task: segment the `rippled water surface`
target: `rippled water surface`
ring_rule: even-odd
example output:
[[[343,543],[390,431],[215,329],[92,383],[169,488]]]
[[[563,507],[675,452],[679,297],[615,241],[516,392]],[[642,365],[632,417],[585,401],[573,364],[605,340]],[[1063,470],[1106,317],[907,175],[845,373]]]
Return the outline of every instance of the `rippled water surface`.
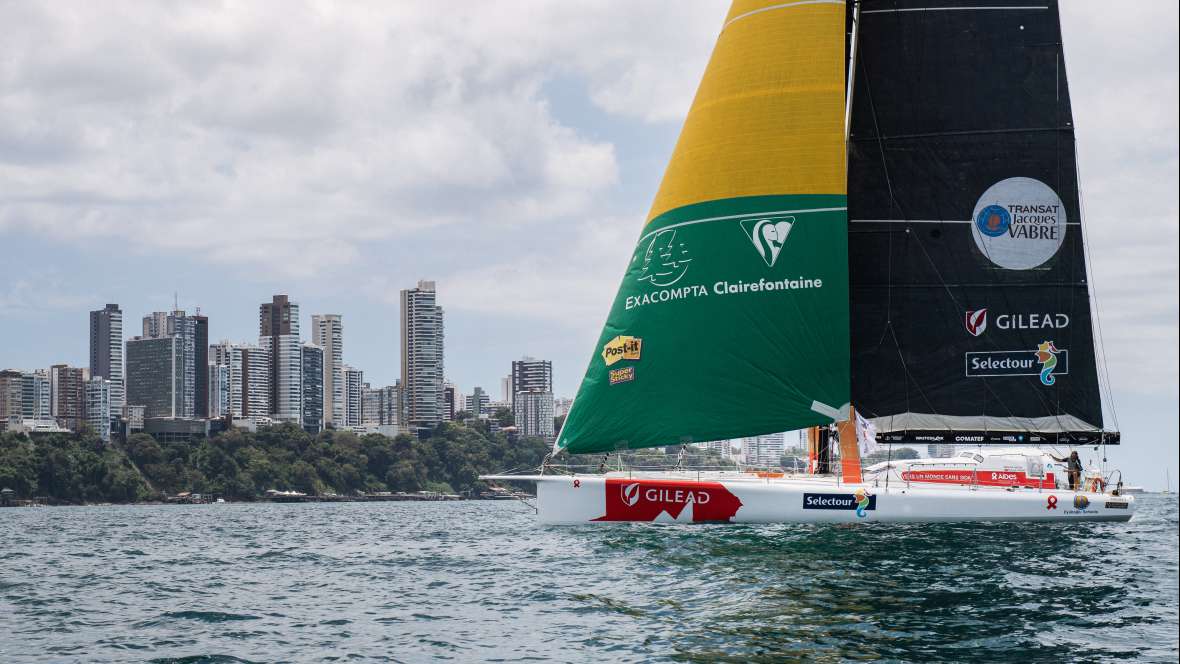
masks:
[[[540,527],[525,506],[512,502],[78,507],[0,510],[0,662],[134,661],[231,662],[396,660],[799,661],[1177,661],[1178,506],[1174,496],[1143,496],[1139,515],[1129,524],[1058,525],[652,526]]]

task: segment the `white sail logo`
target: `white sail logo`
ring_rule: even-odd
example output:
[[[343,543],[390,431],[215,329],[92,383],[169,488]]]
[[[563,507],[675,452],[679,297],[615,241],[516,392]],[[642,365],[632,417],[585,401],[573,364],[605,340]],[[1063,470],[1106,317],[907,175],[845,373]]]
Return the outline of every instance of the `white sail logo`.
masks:
[[[1012,177],[996,183],[987,189],[976,203],[972,218],[973,237],[980,252],[993,264],[1008,270],[1025,270],[1037,268],[1053,258],[1063,244],[1067,229],[1067,217],[1064,205],[1054,190],[1040,180],[1024,177]]]
[[[632,508],[639,500],[640,495],[639,490],[640,486],[639,483],[632,483],[620,486],[620,493],[623,503]]]
[[[759,253],[768,267],[773,267],[795,222],[795,218],[791,216],[742,220],[740,225]]]
[[[666,229],[656,233],[648,244],[645,252],[642,272],[638,278],[639,281],[648,281],[654,286],[664,287],[673,285],[684,276],[692,260],[683,242],[677,242],[676,230]]]

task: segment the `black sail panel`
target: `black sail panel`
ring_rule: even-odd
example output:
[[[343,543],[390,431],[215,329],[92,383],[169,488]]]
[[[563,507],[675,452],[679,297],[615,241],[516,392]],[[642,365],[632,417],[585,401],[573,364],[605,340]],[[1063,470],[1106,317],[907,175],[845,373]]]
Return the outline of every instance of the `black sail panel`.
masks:
[[[914,440],[933,440],[950,432],[968,432],[957,442],[1076,442],[1092,439],[1103,425],[1081,228],[1073,127],[1056,2],[1015,3],[978,0],[867,0],[861,3],[849,149],[850,282],[853,404],[886,434],[904,432]]]

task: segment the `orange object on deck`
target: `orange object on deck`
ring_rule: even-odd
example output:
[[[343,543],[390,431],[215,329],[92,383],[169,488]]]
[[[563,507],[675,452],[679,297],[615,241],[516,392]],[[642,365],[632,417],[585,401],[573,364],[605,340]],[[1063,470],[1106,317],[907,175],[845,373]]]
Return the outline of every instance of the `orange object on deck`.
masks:
[[[850,408],[848,420],[838,423],[838,430],[840,450],[840,459],[843,481],[853,483],[862,483],[862,472],[860,460],[856,426],[856,417],[854,409]]]

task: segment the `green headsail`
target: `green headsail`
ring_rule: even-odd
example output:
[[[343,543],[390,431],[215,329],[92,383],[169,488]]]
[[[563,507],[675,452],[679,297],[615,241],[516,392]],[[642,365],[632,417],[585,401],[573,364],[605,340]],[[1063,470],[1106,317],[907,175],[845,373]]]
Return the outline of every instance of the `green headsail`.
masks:
[[[844,118],[844,1],[777,4],[763,0],[733,4],[646,224],[633,250],[631,260],[585,376],[555,447],[575,453],[596,452],[756,435],[833,422],[849,401],[849,326]]]

